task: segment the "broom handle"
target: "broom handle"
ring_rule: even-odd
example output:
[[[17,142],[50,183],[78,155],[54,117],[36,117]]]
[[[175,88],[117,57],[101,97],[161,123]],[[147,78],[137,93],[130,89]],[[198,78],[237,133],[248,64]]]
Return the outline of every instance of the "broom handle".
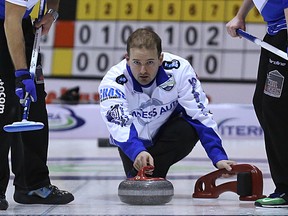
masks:
[[[37,64],[38,56],[39,52],[40,42],[42,31],[42,27],[41,27],[37,29],[36,29],[34,41],[33,45],[33,49],[31,59],[29,72],[31,73],[33,78],[35,77],[36,68]],[[28,96],[25,102],[22,118],[23,121],[28,120],[28,117],[30,108],[31,100],[30,96]],[[44,15],[46,0],[40,0],[39,10],[38,15],[38,21],[40,21]]]
[[[28,96],[25,102],[24,108],[23,110],[22,121],[26,121],[28,120],[29,110],[30,110],[31,98],[29,97]]]
[[[288,58],[287,53],[286,53],[279,49],[271,45],[266,42],[265,42],[258,38],[240,29],[237,29],[236,32],[239,35],[245,38],[265,49],[281,57],[286,60],[288,60]]]
[[[30,65],[30,70],[29,70],[32,75],[35,76],[36,69],[38,57],[40,44],[41,37],[42,31],[42,25],[41,27],[36,29],[35,36],[34,40],[32,53]],[[46,0],[40,0],[39,12],[38,13],[38,19],[36,20],[40,21],[44,15]]]

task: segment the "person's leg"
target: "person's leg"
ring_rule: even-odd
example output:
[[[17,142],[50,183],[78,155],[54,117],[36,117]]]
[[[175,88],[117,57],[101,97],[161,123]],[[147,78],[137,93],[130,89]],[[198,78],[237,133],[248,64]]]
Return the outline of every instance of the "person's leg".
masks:
[[[275,192],[288,194],[288,169],[287,171],[288,163],[287,154],[288,150],[287,139],[288,124],[287,126],[288,119],[288,115],[286,115],[288,108],[288,67],[287,62],[279,57],[274,55],[270,55],[270,62],[268,67],[267,74],[270,73],[270,77],[266,79],[271,83],[274,83],[273,88],[274,86],[277,94],[263,94],[263,116],[266,126],[265,134],[266,148],[271,174],[271,175],[276,186]],[[286,46],[285,42],[287,37],[287,30],[283,30],[275,36],[271,37],[267,37],[267,42],[279,48],[279,49],[286,50]],[[272,64],[278,61],[283,64]],[[278,92],[281,92],[281,96],[278,98]],[[276,76],[271,75],[271,72],[276,74]]]
[[[9,160],[8,155],[11,146],[13,149],[13,145],[18,146],[17,159],[19,161],[23,161],[22,147],[20,142],[20,137],[19,133],[9,133],[4,131],[3,128],[4,126],[20,120],[17,116],[17,113],[20,113],[20,105],[18,101],[17,97],[15,93],[15,81],[14,68],[10,57],[3,25],[4,21],[0,19],[0,135],[1,139],[0,144],[0,210],[6,210],[8,207],[8,203],[5,196],[6,190],[9,182],[10,176]],[[19,166],[18,168],[13,170],[13,172],[15,175],[15,179],[18,181],[24,180],[23,175],[23,166]],[[11,162],[13,168],[14,162],[14,153],[11,148]]]
[[[266,59],[266,68],[262,68],[261,75],[263,80],[265,78],[265,88],[262,89],[262,97],[261,96],[262,103],[261,112],[258,112],[257,118],[261,114],[261,126],[263,127],[264,133],[265,145],[267,157],[272,179],[276,187],[274,193],[270,194],[268,198],[256,200],[255,205],[265,207],[265,206],[286,207],[288,206],[288,173],[287,169],[288,165],[287,154],[288,150],[287,139],[287,134],[288,128],[287,124],[288,120],[288,115],[286,115],[288,108],[288,68],[287,61],[271,53],[267,53],[268,59]],[[266,36],[263,40],[282,50],[286,50],[286,43],[285,43],[287,36],[286,30],[283,30],[275,36]]]
[[[44,82],[40,83],[41,84],[36,83],[37,98],[37,102],[32,102],[30,108],[28,120],[32,121],[41,122],[45,125],[43,129],[35,131],[22,132],[21,135],[23,146],[23,160],[19,160],[18,158],[14,159],[14,165],[13,170],[17,170],[19,166],[24,167],[24,182],[15,179],[14,184],[15,185],[14,200],[19,203],[26,204],[66,204],[74,200],[74,196],[69,192],[60,190],[55,186],[51,185],[49,176],[49,172],[47,164],[48,144],[48,135],[49,131],[48,124],[48,118],[45,101],[46,93],[44,89]],[[27,64],[30,65],[30,61],[31,57],[34,39],[34,32],[30,19],[23,20],[23,29],[26,45]],[[38,58],[37,69],[41,64],[41,58]]]
[[[185,157],[190,153],[195,145],[199,139],[197,134],[194,128],[186,121],[180,117],[175,118],[171,119],[161,127],[155,139],[154,146],[146,150],[153,156],[155,168],[152,177],[160,177],[165,178],[170,167],[171,166]],[[133,177],[137,175],[137,171],[133,167],[133,163],[123,152],[119,147],[119,153],[122,160],[123,166],[127,177]]]
[[[264,130],[265,126],[263,118],[263,113],[262,108],[264,89],[265,85],[267,76],[267,70],[269,59],[269,51],[266,50],[262,48],[259,62],[257,77],[256,85],[253,97],[253,104],[256,116],[263,130]]]
[[[30,108],[29,119],[31,121],[40,122],[44,123],[44,128],[40,130],[26,132],[22,133],[22,139],[24,146],[24,161],[23,161],[25,169],[26,187],[25,189],[30,190],[36,189],[50,184],[49,171],[47,166],[48,140],[48,133],[49,133],[47,112],[45,104],[45,96],[40,92],[43,92],[43,84],[41,87],[37,84],[37,102],[31,104]]]
[[[8,203],[5,195],[9,181],[10,177],[9,156],[8,158],[11,143],[17,138],[17,134],[11,134],[4,131],[3,128],[4,126],[12,123],[14,119],[15,113],[15,109],[11,103],[11,98],[9,94],[9,90],[7,87],[8,82],[6,82],[6,79],[2,77],[0,72],[0,135],[1,139],[0,144],[0,210],[6,210],[8,207]],[[18,175],[19,179],[20,177],[21,170],[17,170]],[[0,65],[2,60],[1,57],[1,50],[0,53]],[[19,160],[24,157],[19,156]]]
[[[21,137],[20,143],[15,143],[13,147],[13,164],[12,169],[14,173],[20,167],[24,167],[24,180],[16,178],[14,181],[15,189],[18,190],[30,190],[39,188],[50,184],[48,168],[46,164],[47,160],[48,140],[48,122],[45,104],[44,88],[42,83],[42,86],[36,85],[37,96],[38,98],[36,103],[32,102],[30,107],[30,111],[28,116],[28,120],[32,121],[43,122],[45,125],[44,129],[36,131],[32,131],[19,133]],[[27,62],[30,66],[30,60],[32,53],[32,49],[33,45],[34,37],[33,29],[31,25],[31,21],[28,19],[23,21],[23,27],[26,45],[26,50]],[[18,159],[19,154],[20,150],[24,158],[21,160]],[[21,113],[17,114],[18,118],[21,118],[23,109],[22,109]],[[16,106],[20,106],[18,101],[20,100],[16,99]],[[23,150],[18,148],[23,145]],[[39,63],[42,61],[39,59]]]
[[[154,159],[154,164],[155,168],[153,172],[153,177],[161,177],[165,178],[167,174],[170,167],[174,164],[181,160],[189,154],[192,150],[199,139],[195,129],[185,120],[181,117],[177,117],[170,120],[162,127],[158,133],[156,138],[155,145],[148,149],[149,153],[151,154]]]
[[[37,98],[37,102],[35,103],[32,102],[30,107],[29,118],[30,121],[41,122],[44,124],[44,128],[40,130],[26,132],[22,134],[22,140],[24,144],[24,163],[26,179],[26,184],[27,190],[32,190],[49,185],[50,183],[49,172],[47,164],[48,148],[48,144],[49,140],[48,136],[49,132],[48,122],[48,118],[45,100],[46,94],[44,88],[44,84],[36,84]]]

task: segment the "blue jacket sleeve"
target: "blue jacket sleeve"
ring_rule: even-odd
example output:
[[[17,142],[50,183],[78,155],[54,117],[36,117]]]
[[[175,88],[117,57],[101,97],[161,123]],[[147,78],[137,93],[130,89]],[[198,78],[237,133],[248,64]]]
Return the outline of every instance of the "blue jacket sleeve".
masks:
[[[138,135],[134,125],[132,124],[131,123],[130,129],[130,133],[128,141],[122,142],[117,141],[111,137],[112,144],[116,145],[121,148],[122,151],[129,157],[131,161],[134,161],[137,155],[142,151],[147,151],[142,142],[138,137]]]
[[[206,126],[197,120],[192,120],[192,119],[188,117],[184,118],[194,127],[197,132],[198,135],[201,143],[205,150],[208,156],[211,160],[214,166],[216,166],[216,163],[221,160],[228,160],[228,157],[222,145],[222,143],[221,139],[218,135],[213,129]]]

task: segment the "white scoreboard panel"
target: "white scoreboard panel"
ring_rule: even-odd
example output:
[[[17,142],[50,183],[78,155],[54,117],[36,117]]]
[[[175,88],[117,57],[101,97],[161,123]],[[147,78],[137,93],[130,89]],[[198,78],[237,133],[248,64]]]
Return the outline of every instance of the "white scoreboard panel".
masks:
[[[200,79],[220,81],[224,80],[249,81],[256,79],[257,67],[260,52],[260,48],[251,42],[244,39],[232,38],[227,34],[225,26],[228,21],[232,19],[242,3],[242,0],[76,0],[75,20],[60,19],[53,27],[48,36],[42,40],[42,52],[44,59],[43,64],[46,76],[74,78],[72,77],[102,78],[110,67],[119,62],[123,57],[126,51],[126,42],[129,35],[139,27],[150,27],[159,34],[162,39],[163,50],[177,54],[187,59],[193,66]],[[247,31],[260,38],[264,36],[266,28],[264,22],[255,7],[247,16]]]

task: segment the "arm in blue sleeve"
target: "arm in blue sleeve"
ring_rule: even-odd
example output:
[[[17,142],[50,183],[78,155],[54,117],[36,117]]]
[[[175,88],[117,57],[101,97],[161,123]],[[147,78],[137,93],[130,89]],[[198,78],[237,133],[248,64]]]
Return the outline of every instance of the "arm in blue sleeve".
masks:
[[[138,137],[138,134],[134,125],[135,124],[131,124],[130,129],[130,133],[129,138],[127,141],[123,142],[119,142],[112,138],[113,144],[114,144],[121,148],[122,151],[129,157],[131,161],[134,161],[136,157],[139,153],[143,151],[147,151],[142,142]]]
[[[193,120],[190,118],[186,117],[186,119],[195,129],[196,130],[202,145],[204,148],[208,156],[211,160],[214,166],[216,166],[216,163],[221,160],[228,160],[227,154],[226,153],[222,145],[222,143],[221,139],[218,135],[213,129],[202,124],[197,120]]]

